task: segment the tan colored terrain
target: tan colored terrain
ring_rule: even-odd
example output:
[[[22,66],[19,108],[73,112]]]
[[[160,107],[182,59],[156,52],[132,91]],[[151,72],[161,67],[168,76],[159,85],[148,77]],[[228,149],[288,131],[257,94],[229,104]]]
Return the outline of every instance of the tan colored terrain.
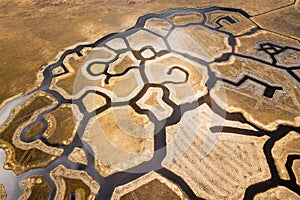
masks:
[[[81,164],[88,165],[88,161],[85,154],[84,150],[77,147],[76,147],[68,157],[69,160],[75,163],[79,163]]]
[[[138,17],[145,14],[159,12],[170,8],[197,7],[206,7],[211,5],[220,6],[226,6],[240,8],[254,15],[292,4],[293,0],[262,0],[258,3],[256,0],[246,1],[233,1],[207,0],[199,2],[198,0],[174,0],[168,1],[146,0],[118,1],[120,0],[105,1],[87,0],[79,2],[73,0],[69,1],[58,0],[53,2],[52,1],[32,0],[4,0],[0,2],[0,28],[1,32],[0,41],[0,54],[2,55],[0,59],[0,102],[19,94],[30,91],[35,87],[36,76],[33,76],[41,67],[46,65],[52,61],[62,50],[71,46],[77,43],[84,43],[93,41],[110,33],[118,32],[133,26]],[[293,14],[287,12],[287,16],[297,19]]]
[[[58,166],[58,167],[54,169],[51,173],[51,177],[53,180],[58,190],[58,191],[55,198],[56,199],[60,200],[69,199],[70,197],[71,192],[76,194],[76,197],[79,197],[79,199],[94,199],[100,187],[98,183],[93,180],[85,171],[72,170],[68,169],[61,165]]]
[[[45,180],[43,176],[34,176],[36,177],[32,177],[25,180],[21,183],[24,190],[24,194],[20,197],[20,200],[35,199],[45,199],[49,196],[50,192],[50,190],[49,186]]]
[[[297,194],[292,191],[291,191],[284,187],[279,186],[279,187],[274,188],[264,193],[259,194],[253,199],[258,200],[266,200],[270,199],[275,200],[287,199],[292,200],[299,200],[300,198]]]
[[[2,0],[0,4],[0,110],[5,120],[0,127],[0,147],[6,152],[6,159],[2,170],[12,170],[18,177],[23,194],[19,199],[45,199],[49,197],[57,199],[97,199],[99,194],[110,195],[112,199],[132,200],[155,199],[193,199],[193,196],[209,199],[243,199],[253,192],[253,199],[300,199],[295,191],[300,191],[300,148],[299,144],[300,122],[300,47],[299,38],[300,1],[284,0],[263,1],[183,0],[160,1],[156,0],[97,1],[53,0]],[[63,59],[61,64],[52,69],[53,79],[39,91],[34,93],[20,105],[14,106],[6,119],[4,105],[11,100],[33,91],[41,84],[48,65],[58,60],[65,50],[74,48],[81,44],[89,44],[111,33],[122,32],[122,34],[110,36],[107,40],[96,47],[85,47]],[[127,30],[137,22],[138,17],[151,13],[162,13],[168,9],[201,8],[208,8],[200,11],[178,11],[166,17],[156,15],[137,25],[141,29]],[[13,196],[0,182],[0,199]],[[146,167],[148,171],[135,174],[134,170]],[[208,9],[213,6],[224,6],[228,9]],[[260,191],[260,183],[266,187]],[[238,7],[241,11],[229,10]],[[292,156],[294,160],[288,163]]]
[[[111,199],[114,200],[122,199],[123,200],[134,200],[139,199],[143,200],[150,199],[176,199],[186,200],[188,199],[184,193],[177,185],[160,175],[155,172],[151,172],[125,185],[116,187],[113,195]]]
[[[95,156],[95,166],[101,175],[106,176],[116,172],[125,170],[150,159],[153,153],[153,137],[154,127],[153,125],[146,116],[138,114],[130,106],[123,106],[107,110],[90,120],[87,128],[84,133],[83,138],[90,146]]]
[[[5,199],[6,197],[6,193],[5,188],[1,183],[0,185],[0,197],[1,199]]]
[[[257,84],[250,80],[245,82],[244,84],[238,87],[228,85],[228,84],[219,82],[216,87],[211,92],[216,95],[216,99],[219,99],[227,105],[223,106],[230,112],[238,111],[243,113],[245,117],[253,123],[262,128],[268,130],[275,130],[279,124],[286,124],[298,126],[300,125],[300,96],[299,83],[284,74],[273,67],[258,63],[245,59],[239,59],[234,56],[227,62],[213,64],[212,69],[216,72],[218,76],[231,80],[237,83],[245,74],[265,81],[269,84],[273,86],[279,85],[284,88],[283,91],[276,91],[272,98],[261,97],[266,87]]]
[[[289,134],[280,140],[276,142],[273,149],[272,148],[272,152],[280,177],[283,179],[288,180],[290,179],[289,175],[285,166],[285,164],[289,155],[298,154],[300,153],[300,138],[298,133],[294,132],[290,132]],[[297,178],[299,176],[299,172],[296,167],[295,169],[297,170],[293,173],[295,173]],[[295,162],[294,164],[295,168],[297,165]]]
[[[262,179],[267,179],[271,176],[267,170],[267,163],[263,155],[262,147],[267,137],[258,138],[245,136],[238,136],[228,133],[211,132],[210,128],[221,124],[226,123],[213,113],[207,105],[202,105],[196,109],[188,112],[184,114],[180,122],[173,126],[167,127],[167,156],[163,162],[164,166],[179,175],[187,182],[197,195],[209,199],[241,199],[246,187]],[[244,127],[251,130],[253,127]],[[239,127],[238,123],[233,127]]]
[[[47,165],[61,154],[62,152],[56,148],[52,148],[50,149],[46,147],[38,140],[35,141],[35,144],[20,143],[18,137],[19,134],[23,129],[18,126],[33,120],[37,114],[41,112],[54,106],[56,103],[50,95],[38,93],[38,94],[33,96],[25,105],[17,107],[13,112],[13,117],[3,125],[1,126],[0,135],[0,146],[6,151],[7,157],[5,163],[4,168],[12,170],[17,174],[21,173],[28,170],[32,168],[43,167]]]

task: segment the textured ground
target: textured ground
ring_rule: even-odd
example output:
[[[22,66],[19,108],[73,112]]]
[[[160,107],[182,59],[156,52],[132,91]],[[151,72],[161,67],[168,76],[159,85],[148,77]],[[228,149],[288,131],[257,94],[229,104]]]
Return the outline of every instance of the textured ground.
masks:
[[[0,199],[146,199],[300,199],[300,148],[299,144],[300,122],[300,3],[291,1],[184,1],[96,1],[0,1],[1,48],[0,99],[1,103],[0,120],[0,154],[4,169],[0,169]]]

